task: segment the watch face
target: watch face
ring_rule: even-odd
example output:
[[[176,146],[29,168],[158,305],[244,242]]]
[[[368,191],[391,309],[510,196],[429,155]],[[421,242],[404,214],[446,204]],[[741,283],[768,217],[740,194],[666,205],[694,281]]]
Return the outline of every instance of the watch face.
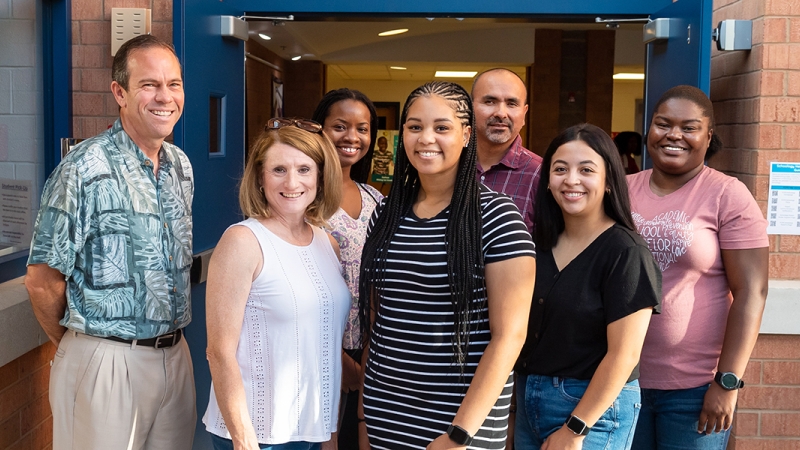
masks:
[[[735,389],[738,385],[738,380],[735,374],[731,373],[726,373],[721,376],[720,382],[721,381],[722,386],[728,389]]]

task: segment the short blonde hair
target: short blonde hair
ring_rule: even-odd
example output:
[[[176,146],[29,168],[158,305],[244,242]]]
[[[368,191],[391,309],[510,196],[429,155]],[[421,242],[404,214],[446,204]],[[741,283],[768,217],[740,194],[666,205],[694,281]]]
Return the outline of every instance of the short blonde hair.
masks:
[[[342,195],[342,177],[340,163],[333,143],[323,133],[314,133],[292,126],[285,126],[276,130],[267,130],[260,135],[252,146],[240,185],[239,200],[241,210],[246,216],[269,218],[271,214],[269,204],[260,188],[264,162],[269,149],[276,144],[280,143],[296,148],[315,162],[319,173],[316,196],[306,211],[306,218],[312,225],[321,226],[338,210]]]

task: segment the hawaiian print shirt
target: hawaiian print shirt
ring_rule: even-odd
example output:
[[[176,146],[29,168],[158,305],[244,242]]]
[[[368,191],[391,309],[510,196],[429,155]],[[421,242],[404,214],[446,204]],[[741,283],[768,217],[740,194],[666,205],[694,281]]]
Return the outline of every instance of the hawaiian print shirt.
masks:
[[[361,195],[361,211],[359,217],[355,219],[350,216],[340,207],[329,220],[327,230],[336,240],[340,247],[340,251],[344,277],[350,291],[352,299],[351,308],[345,327],[342,346],[346,349],[361,349],[361,334],[359,318],[358,289],[362,250],[366,239],[367,227],[374,210],[384,196],[370,185],[358,183]]]
[[[190,271],[192,259],[192,230],[191,209],[194,188],[192,168],[186,155],[177,147],[165,142],[159,152],[158,178],[152,169],[153,165],[122,128],[118,119],[110,129],[81,143],[68,153],[46,182],[34,231],[28,264],[46,264],[66,275],[67,310],[61,324],[70,329],[94,336],[115,336],[126,339],[147,339],[184,327],[191,321],[190,286]]]

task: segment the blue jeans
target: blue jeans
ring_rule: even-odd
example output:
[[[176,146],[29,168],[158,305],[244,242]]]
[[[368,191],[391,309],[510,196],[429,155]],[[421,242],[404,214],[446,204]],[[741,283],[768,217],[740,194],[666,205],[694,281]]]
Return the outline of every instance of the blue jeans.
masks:
[[[516,450],[532,450],[539,449],[548,436],[562,427],[572,413],[588,387],[589,381],[532,375],[518,377],[516,387],[517,408],[514,439]],[[583,441],[583,450],[622,450],[630,448],[633,437],[633,433],[641,405],[638,379],[626,384],[612,405],[593,426],[591,431]]]
[[[730,433],[730,429],[718,433],[702,434],[697,433],[698,422],[706,392],[710,385],[705,385],[698,388],[675,390],[642,389],[642,410],[637,427],[633,445],[633,449],[644,450],[722,450],[726,448]]]
[[[276,450],[319,450],[321,446],[321,443],[299,442],[287,442],[289,443],[277,444],[260,444],[259,449]],[[233,443],[230,439],[223,438],[212,433],[212,441],[214,450],[234,450]]]

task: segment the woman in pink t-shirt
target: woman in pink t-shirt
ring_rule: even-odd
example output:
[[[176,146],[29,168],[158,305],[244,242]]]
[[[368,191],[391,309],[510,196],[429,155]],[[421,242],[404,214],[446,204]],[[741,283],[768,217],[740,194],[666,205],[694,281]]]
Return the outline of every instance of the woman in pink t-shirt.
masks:
[[[642,408],[632,449],[726,449],[741,380],[758,334],[767,292],[768,268],[768,244],[765,219],[748,189],[739,181],[707,166],[703,163],[723,145],[714,132],[713,106],[707,96],[696,87],[678,86],[667,91],[656,104],[646,141],[653,168],[628,177],[634,221],[662,270],[663,286],[662,315],[652,317],[642,353],[641,366]]]

